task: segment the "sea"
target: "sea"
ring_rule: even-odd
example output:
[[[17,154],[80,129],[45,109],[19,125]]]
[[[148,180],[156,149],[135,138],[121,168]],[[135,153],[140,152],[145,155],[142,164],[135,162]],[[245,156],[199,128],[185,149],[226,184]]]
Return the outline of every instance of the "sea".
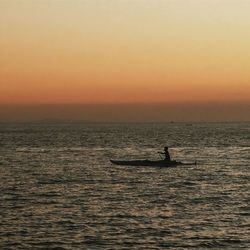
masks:
[[[39,122],[34,123],[0,123],[0,249],[151,249],[250,249],[250,123],[97,123],[65,122]],[[185,162],[197,161],[197,165],[172,167],[168,168],[138,166],[138,167],[112,165],[109,159],[144,159],[155,160],[160,159],[159,151],[163,151],[164,146],[168,146],[172,159]]]

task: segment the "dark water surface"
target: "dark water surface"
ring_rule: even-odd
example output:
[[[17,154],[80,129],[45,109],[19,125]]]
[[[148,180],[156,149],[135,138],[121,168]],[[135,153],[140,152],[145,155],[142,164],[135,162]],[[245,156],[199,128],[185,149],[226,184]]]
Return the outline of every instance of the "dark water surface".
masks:
[[[250,123],[211,123],[183,124],[179,123],[159,124],[46,124],[0,124],[0,249],[209,249],[250,249]],[[174,168],[135,167],[114,166],[109,163],[109,158],[136,159],[158,159],[157,153],[164,145],[169,145],[171,155],[178,160],[189,161],[198,160],[198,166],[182,166]]]

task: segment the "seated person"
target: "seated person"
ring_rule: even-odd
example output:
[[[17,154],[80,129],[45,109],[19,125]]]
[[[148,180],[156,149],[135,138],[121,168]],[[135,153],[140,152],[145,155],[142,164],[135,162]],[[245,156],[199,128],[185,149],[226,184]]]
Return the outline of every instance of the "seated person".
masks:
[[[168,151],[168,147],[164,147],[164,152],[160,152],[160,154],[164,154],[165,155],[165,159],[163,160],[167,161],[171,161],[170,155]]]

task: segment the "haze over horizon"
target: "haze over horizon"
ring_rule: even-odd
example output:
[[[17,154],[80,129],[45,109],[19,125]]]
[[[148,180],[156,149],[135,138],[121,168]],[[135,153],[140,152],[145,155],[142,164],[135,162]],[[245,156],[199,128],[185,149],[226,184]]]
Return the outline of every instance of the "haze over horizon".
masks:
[[[173,104],[74,104],[68,105],[70,104],[24,105],[0,105],[0,122],[50,122],[101,122],[250,122],[249,116],[250,104],[248,103],[219,103],[215,104],[207,103],[200,104],[188,103],[177,103]]]
[[[250,1],[244,0],[133,0],[78,0],[72,1],[64,0],[58,1],[40,0],[34,1],[12,0],[1,0],[0,8],[0,121],[18,121],[52,119],[59,119],[98,121],[250,121],[250,115],[250,32],[250,17],[249,13]]]

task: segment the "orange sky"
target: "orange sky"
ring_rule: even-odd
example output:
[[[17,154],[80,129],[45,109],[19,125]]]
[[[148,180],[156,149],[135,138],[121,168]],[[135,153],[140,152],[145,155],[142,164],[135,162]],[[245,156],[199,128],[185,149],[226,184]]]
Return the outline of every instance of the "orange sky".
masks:
[[[58,1],[42,0],[31,1],[19,0],[0,0],[0,104],[93,103],[139,103],[228,102],[250,102],[250,14],[250,1],[246,0],[102,0],[62,0]]]

